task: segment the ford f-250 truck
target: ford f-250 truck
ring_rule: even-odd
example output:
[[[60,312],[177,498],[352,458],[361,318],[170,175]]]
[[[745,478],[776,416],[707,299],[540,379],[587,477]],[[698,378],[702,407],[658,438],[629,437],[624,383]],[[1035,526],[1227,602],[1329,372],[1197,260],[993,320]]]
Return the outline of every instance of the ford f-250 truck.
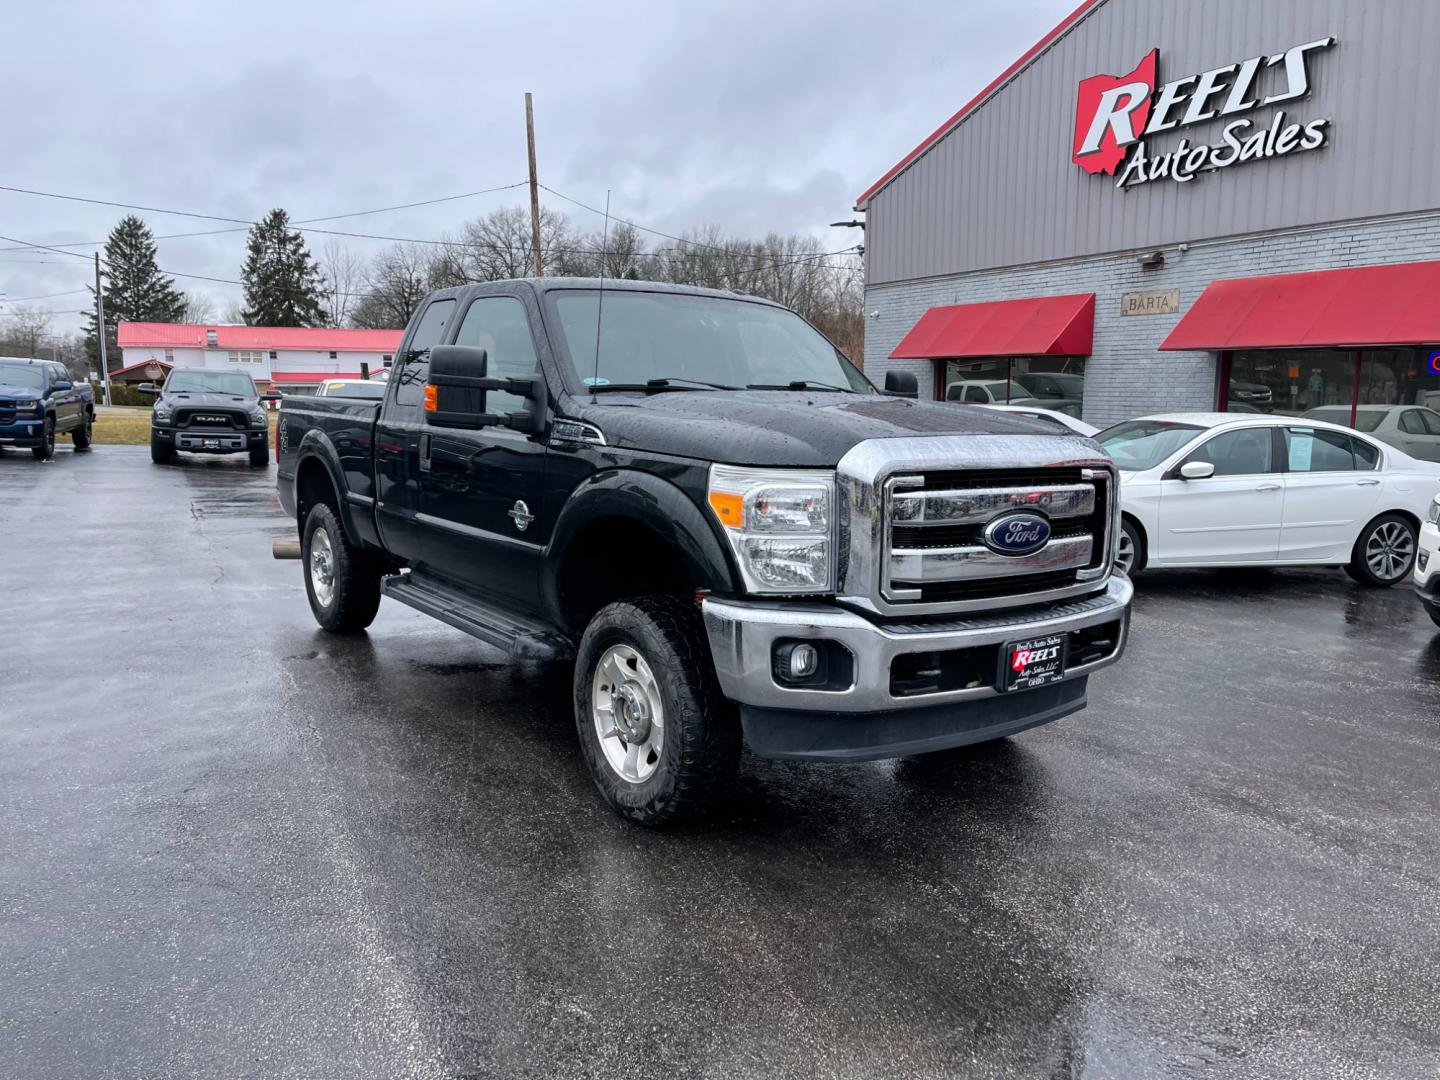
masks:
[[[410,321],[383,401],[286,397],[277,433],[279,499],[296,521],[308,599],[320,626],[337,634],[366,628],[387,595],[527,660],[573,666],[573,705],[581,749],[601,793],[624,816],[652,823],[705,804],[735,769],[743,740],[758,756],[843,762],[918,754],[1000,737],[1061,718],[1085,706],[1088,675],[1120,658],[1133,588],[1114,568],[1118,516],[1117,479],[1111,460],[1091,441],[986,409],[914,401],[914,376],[894,378],[883,395],[823,336],[793,312],[762,299],[649,283],[544,278],[467,286],[431,294]]]

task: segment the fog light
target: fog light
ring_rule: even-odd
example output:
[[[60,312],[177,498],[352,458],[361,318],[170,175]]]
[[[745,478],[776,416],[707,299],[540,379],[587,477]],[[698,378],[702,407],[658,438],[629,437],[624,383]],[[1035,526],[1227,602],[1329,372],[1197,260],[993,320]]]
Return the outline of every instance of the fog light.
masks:
[[[791,679],[800,680],[807,678],[817,670],[819,662],[819,653],[812,644],[800,644],[791,647],[788,662],[788,674]]]
[[[772,658],[772,669],[777,682],[783,685],[798,685],[823,680],[821,651],[811,642],[791,642],[777,643]]]

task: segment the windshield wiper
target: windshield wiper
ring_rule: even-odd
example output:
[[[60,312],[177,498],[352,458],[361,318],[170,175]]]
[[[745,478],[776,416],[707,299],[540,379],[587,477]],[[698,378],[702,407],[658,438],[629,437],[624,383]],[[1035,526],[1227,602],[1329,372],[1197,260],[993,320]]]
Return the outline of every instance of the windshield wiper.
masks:
[[[679,377],[652,378],[644,383],[610,383],[586,388],[591,393],[622,392],[640,392],[651,393],[667,391],[679,391],[695,389],[720,390],[739,390],[739,387],[726,384],[709,382]]]
[[[785,384],[750,384],[746,389],[759,390],[781,390],[802,391],[816,389],[855,394],[855,389],[848,387],[843,387],[812,380],[795,380]]]

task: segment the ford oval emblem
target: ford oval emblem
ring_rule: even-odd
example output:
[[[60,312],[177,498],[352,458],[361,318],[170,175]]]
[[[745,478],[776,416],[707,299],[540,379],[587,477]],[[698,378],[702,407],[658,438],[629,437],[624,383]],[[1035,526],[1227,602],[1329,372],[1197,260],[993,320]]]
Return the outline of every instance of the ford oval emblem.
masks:
[[[983,543],[994,552],[1008,556],[1023,556],[1033,554],[1045,546],[1051,536],[1051,526],[1048,518],[1033,512],[1021,511],[1003,515],[990,522],[982,532]]]

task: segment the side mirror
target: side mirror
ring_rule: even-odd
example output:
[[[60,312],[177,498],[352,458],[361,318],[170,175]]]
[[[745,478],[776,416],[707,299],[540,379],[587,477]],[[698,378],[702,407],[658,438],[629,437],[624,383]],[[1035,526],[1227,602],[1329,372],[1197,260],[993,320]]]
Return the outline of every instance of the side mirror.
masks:
[[[143,394],[158,395],[161,391],[151,382],[143,382],[136,387],[137,392]]]
[[[73,382],[68,379],[57,379],[52,385],[52,389],[59,391],[68,390],[73,388]]]
[[[283,396],[280,392],[271,390],[259,395],[259,400],[263,402],[279,402],[283,400]]]
[[[914,373],[902,371],[888,371],[885,376],[884,394],[890,396],[914,399],[919,398],[918,381]]]
[[[492,378],[488,376],[488,355],[485,349],[473,346],[437,345],[430,349],[428,383],[425,393],[425,420],[430,426],[475,429],[494,426],[504,426],[538,436],[544,432],[546,391],[543,378],[539,374],[518,378]],[[505,414],[486,413],[486,394],[491,391],[505,391],[530,400],[529,409]]]
[[[1189,461],[1180,466],[1180,478],[1187,480],[1198,480],[1212,477],[1216,471],[1213,463],[1205,461]]]

